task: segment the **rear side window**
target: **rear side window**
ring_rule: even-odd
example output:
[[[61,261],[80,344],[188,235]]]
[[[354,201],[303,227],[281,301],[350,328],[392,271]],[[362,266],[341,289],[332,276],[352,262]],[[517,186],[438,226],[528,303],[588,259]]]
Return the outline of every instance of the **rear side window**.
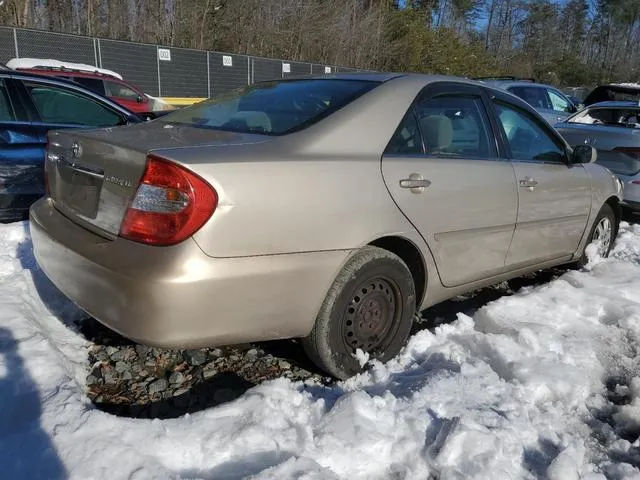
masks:
[[[459,96],[441,96],[417,102],[415,109],[427,156],[473,158],[481,159],[495,157],[489,138],[488,121],[484,107],[479,97]]]
[[[120,125],[124,119],[117,113],[93,99],[78,92],[58,86],[33,82],[24,82],[25,86],[33,101],[43,122],[54,124],[82,125],[99,127],[104,126],[113,126]]]
[[[0,121],[15,121],[16,117],[15,116],[7,89],[6,85],[4,80],[0,80]]]
[[[280,135],[303,129],[336,111],[377,86],[380,82],[353,80],[314,80],[277,81],[260,83],[234,90],[161,117],[158,121],[189,125],[197,127],[248,133],[257,133],[271,135]]]
[[[515,86],[507,88],[510,92],[521,98],[532,106],[537,109],[552,109],[550,101],[544,88],[523,86]]]
[[[105,90],[104,85],[102,80],[98,79],[83,77],[72,77],[72,80],[90,90],[96,93],[103,95],[105,94]]]

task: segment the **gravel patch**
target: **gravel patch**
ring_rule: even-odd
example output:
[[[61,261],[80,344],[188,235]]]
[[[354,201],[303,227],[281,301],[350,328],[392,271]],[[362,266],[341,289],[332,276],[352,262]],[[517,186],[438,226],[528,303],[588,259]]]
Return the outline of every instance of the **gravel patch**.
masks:
[[[247,344],[225,347],[181,350],[177,349],[161,349],[133,343],[104,327],[91,318],[81,324],[81,332],[93,343],[88,350],[87,395],[97,408],[117,415],[140,418],[173,418],[233,400],[258,383],[280,377],[309,382],[327,384],[333,381],[311,366],[295,341],[269,342],[258,344]]]

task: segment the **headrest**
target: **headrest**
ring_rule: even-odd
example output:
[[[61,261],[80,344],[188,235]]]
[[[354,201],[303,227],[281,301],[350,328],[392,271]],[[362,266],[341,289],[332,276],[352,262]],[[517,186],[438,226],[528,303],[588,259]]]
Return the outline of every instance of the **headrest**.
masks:
[[[447,116],[441,115],[432,115],[421,119],[421,126],[427,150],[438,149],[444,149],[450,146],[453,136],[453,128],[451,120]]]

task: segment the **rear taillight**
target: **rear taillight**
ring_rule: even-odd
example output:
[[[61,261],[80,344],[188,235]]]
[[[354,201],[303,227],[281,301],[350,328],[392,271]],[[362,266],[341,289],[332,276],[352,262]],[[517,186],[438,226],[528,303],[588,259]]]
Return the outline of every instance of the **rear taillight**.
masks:
[[[636,159],[640,159],[640,148],[636,147],[617,147],[613,149],[615,151],[623,153]]]
[[[171,245],[179,243],[193,235],[212,215],[217,205],[218,198],[215,189],[199,176],[176,164],[164,159],[151,155],[147,159],[146,168],[135,195],[125,215],[120,231],[120,236],[130,240],[151,245]]]

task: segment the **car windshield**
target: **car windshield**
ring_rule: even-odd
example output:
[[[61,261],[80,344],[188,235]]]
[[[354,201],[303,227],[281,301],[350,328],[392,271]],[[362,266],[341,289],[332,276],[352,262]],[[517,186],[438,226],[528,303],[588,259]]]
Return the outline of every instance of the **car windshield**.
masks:
[[[380,82],[371,81],[332,79],[284,80],[260,83],[234,90],[164,116],[159,121],[235,132],[280,135],[303,129],[334,112],[375,87]]]
[[[612,126],[616,127],[636,129],[640,129],[640,108],[588,108],[571,117],[568,121],[570,123],[577,123]]]

